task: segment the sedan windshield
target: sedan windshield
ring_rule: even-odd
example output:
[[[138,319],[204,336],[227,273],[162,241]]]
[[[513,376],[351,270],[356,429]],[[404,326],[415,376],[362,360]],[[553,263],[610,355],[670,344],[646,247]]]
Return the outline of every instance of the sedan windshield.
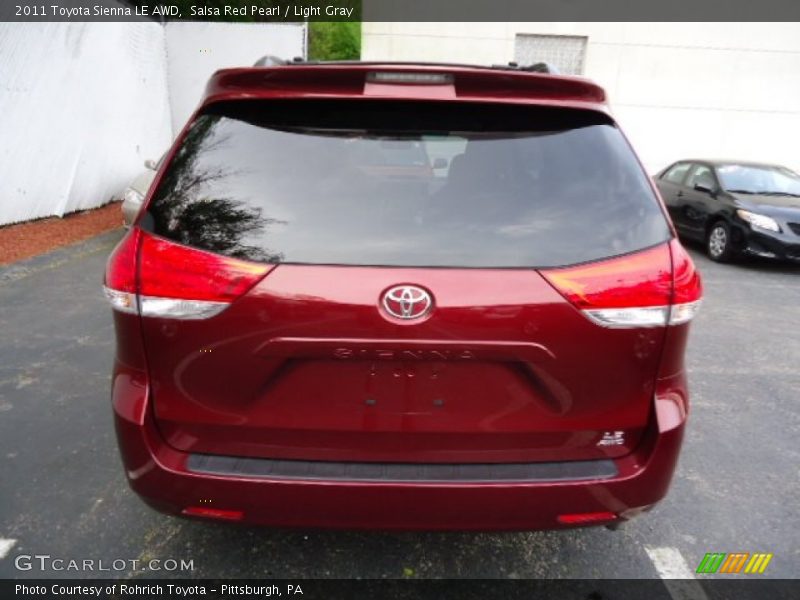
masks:
[[[800,176],[788,169],[781,167],[738,165],[732,164],[722,166],[717,169],[722,186],[727,191],[740,193],[774,195],[800,196]]]

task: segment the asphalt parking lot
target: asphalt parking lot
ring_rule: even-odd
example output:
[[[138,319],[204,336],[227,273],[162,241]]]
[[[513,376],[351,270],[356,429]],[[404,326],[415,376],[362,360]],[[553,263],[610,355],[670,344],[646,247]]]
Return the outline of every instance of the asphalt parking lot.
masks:
[[[122,232],[115,232],[50,254],[0,269],[0,555],[0,578],[53,576],[268,577],[394,578],[398,577],[573,578],[652,578],[664,573],[655,558],[661,549],[684,560],[692,572],[706,552],[769,552],[775,554],[764,577],[789,578],[800,574],[800,410],[800,268],[764,263],[718,266],[695,249],[690,249],[704,277],[707,298],[693,329],[688,358],[692,396],[691,422],[677,474],[668,498],[651,513],[616,532],[600,528],[554,532],[498,533],[389,533],[255,529],[169,518],[149,510],[128,489],[117,454],[108,396],[114,338],[110,310],[100,291],[104,260]],[[16,569],[14,558],[20,554],[46,554],[67,559],[192,559],[193,572],[64,572]]]

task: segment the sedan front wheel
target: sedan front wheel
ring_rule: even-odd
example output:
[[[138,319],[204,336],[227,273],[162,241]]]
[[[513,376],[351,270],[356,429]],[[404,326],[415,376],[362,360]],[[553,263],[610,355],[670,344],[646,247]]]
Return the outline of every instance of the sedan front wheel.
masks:
[[[725,222],[721,221],[714,224],[708,233],[707,242],[707,252],[709,257],[716,262],[729,262],[733,257],[733,251],[731,241],[731,234],[730,229]]]

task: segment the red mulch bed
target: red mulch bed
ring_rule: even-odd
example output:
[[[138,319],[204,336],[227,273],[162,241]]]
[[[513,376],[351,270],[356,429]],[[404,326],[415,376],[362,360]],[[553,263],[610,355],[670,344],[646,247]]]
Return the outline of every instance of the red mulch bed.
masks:
[[[120,202],[113,202],[98,209],[72,213],[62,218],[50,217],[23,223],[8,225],[0,227],[0,266],[44,253],[59,247],[90,238],[122,226],[122,216]]]

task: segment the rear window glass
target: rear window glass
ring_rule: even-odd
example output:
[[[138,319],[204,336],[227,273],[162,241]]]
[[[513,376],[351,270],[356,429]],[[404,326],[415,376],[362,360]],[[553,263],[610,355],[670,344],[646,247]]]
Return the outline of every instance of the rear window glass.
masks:
[[[374,101],[248,101],[215,105],[195,120],[150,202],[145,226],[158,235],[201,249],[256,261],[322,264],[451,267],[540,267],[566,265],[632,252],[669,239],[669,229],[645,175],[620,132],[606,116],[589,111],[501,105]]]

